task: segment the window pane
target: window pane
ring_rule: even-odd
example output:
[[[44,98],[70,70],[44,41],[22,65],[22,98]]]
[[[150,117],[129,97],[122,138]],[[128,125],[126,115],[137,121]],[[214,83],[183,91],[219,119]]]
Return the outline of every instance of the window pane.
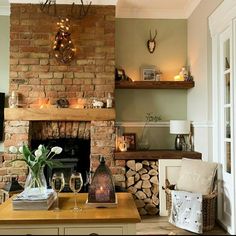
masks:
[[[230,109],[229,107],[225,109],[225,137],[227,138],[231,138],[231,132],[230,117]]]
[[[230,82],[230,75],[229,73],[225,75],[225,104],[230,104],[231,100],[230,102],[230,88],[231,90],[230,85],[231,87]]]
[[[225,40],[224,47],[224,53],[225,63],[224,67],[225,65],[225,70],[230,69],[230,41],[229,38],[226,42]]]
[[[225,148],[226,152],[226,171],[229,173],[231,173],[231,143],[227,142],[226,143],[226,150]]]

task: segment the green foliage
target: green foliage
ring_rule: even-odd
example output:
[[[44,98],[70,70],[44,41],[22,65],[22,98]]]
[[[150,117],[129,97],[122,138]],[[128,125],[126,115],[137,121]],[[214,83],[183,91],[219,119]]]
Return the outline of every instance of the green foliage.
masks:
[[[33,152],[31,152],[31,151],[27,145],[23,144],[23,146],[18,149],[12,145],[9,149],[10,152],[15,153],[21,154],[21,157],[13,160],[10,162],[21,161],[25,162],[29,169],[31,169],[35,176],[37,176],[41,168],[45,167],[46,165],[50,168],[57,167],[62,167],[63,165],[62,163],[58,161],[54,161],[52,158],[56,155],[61,153],[63,148],[59,147],[54,147],[49,150],[43,145],[39,145],[38,149],[37,149]]]

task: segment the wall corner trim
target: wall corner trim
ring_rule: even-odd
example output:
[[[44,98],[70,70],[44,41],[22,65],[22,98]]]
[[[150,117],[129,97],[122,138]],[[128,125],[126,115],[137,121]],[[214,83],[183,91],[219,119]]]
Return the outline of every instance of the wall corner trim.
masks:
[[[10,16],[10,6],[1,6],[0,4],[0,16]]]

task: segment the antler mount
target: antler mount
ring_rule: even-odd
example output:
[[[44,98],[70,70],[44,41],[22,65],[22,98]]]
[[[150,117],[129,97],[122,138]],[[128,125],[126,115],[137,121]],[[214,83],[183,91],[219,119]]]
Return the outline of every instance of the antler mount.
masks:
[[[70,14],[66,14],[68,15],[66,17],[78,19],[82,19],[87,15],[92,2],[90,0],[89,4],[85,5],[84,6],[83,0],[80,0],[80,4],[76,4],[73,2],[71,6]],[[62,17],[62,14],[58,14],[58,10],[56,2],[56,0],[45,0],[45,1],[40,3],[40,10],[44,13],[53,16],[58,16]]]

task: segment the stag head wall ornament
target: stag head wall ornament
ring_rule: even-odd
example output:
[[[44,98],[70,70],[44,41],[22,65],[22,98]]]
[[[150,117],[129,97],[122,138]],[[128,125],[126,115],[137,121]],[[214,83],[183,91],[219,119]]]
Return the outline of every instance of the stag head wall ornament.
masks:
[[[150,31],[150,38],[147,42],[147,47],[150,53],[153,53],[154,52],[156,47],[156,43],[155,39],[157,35],[157,30],[155,30],[155,34],[153,38],[152,36],[151,29]]]

